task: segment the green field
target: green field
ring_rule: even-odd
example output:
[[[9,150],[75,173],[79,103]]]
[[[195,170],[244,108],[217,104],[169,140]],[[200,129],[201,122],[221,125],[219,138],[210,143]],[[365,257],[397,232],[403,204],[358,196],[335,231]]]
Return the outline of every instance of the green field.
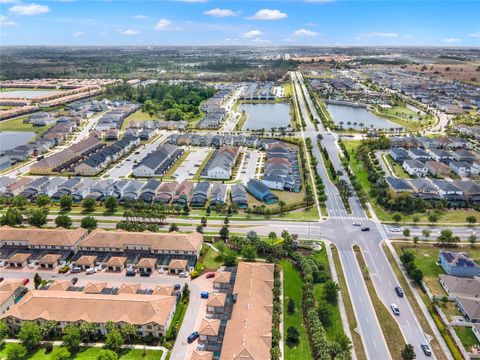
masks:
[[[387,154],[383,156],[383,160],[384,158],[393,170],[395,175],[398,177],[405,179],[408,179],[412,177],[403,169],[403,168],[399,163],[395,162],[391,156]]]
[[[466,327],[454,327],[454,329],[457,335],[467,351],[470,351],[470,348],[475,345],[480,345],[480,343],[473,332],[472,328]]]
[[[126,130],[129,123],[133,121],[141,122],[149,120],[154,120],[159,118],[157,117],[151,117],[148,113],[144,112],[140,109],[128,116],[123,122],[121,130]]]
[[[144,350],[140,349],[125,349],[118,358],[124,360],[157,360],[161,358],[163,352],[160,350],[146,350],[145,355],[144,354]],[[71,359],[74,360],[96,360],[99,352],[103,349],[102,348],[92,347],[88,347],[90,348],[85,348],[72,356]],[[43,348],[33,352],[28,355],[27,359],[31,360],[50,359],[53,357],[51,355],[54,351],[50,353],[46,353],[45,349]],[[5,348],[9,345],[5,345],[0,351],[0,359],[5,359],[6,355]]]
[[[0,123],[0,131],[15,131],[30,132],[34,132],[40,135],[44,133],[47,129],[53,126],[53,124],[46,126],[41,127],[37,126],[34,126],[30,124],[24,124],[22,121],[29,117],[27,116],[22,116],[8,120],[2,121]]]

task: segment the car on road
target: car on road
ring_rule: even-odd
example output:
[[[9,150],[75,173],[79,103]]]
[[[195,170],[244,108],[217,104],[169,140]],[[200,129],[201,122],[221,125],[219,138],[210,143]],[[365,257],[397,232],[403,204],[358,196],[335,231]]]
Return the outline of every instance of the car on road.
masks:
[[[174,290],[177,291],[181,289],[181,285],[179,284],[174,284]]]
[[[358,222],[353,222],[352,225],[355,226],[360,226],[362,225]]]
[[[421,347],[423,351],[426,356],[431,356],[432,354],[431,350],[428,344],[421,344]]]
[[[399,297],[403,297],[404,295],[402,288],[398,286],[396,286],[395,289],[395,291]]]
[[[390,306],[392,310],[393,313],[397,316],[401,315],[400,314],[400,311],[398,307],[395,303],[392,303]]]
[[[141,273],[140,271],[140,276],[143,277],[150,277],[151,273],[150,272],[142,271]]]
[[[206,272],[206,277],[207,279],[214,278],[215,276],[215,272],[208,272],[207,274]]]
[[[126,276],[131,277],[135,276],[136,275],[135,271],[131,270],[127,270],[126,272]]]
[[[179,275],[180,278],[187,278],[187,274],[184,272],[180,272]]]
[[[187,338],[187,341],[189,344],[195,341],[199,336],[199,335],[198,331],[196,331],[192,332]]]
[[[393,227],[389,229],[391,233],[392,232],[401,232],[401,228],[399,227]]]
[[[98,271],[97,270],[96,268],[90,268],[86,270],[86,273],[87,275],[94,274]]]
[[[74,277],[73,279],[72,277],[71,284],[74,285],[78,282],[78,278],[77,277]]]
[[[72,268],[70,272],[73,273],[79,273],[83,270],[82,269],[81,267],[76,267]]]
[[[200,297],[203,299],[208,299],[209,295],[210,294],[206,291],[202,291],[200,294]]]
[[[366,232],[364,231],[370,231],[370,228],[368,227],[362,227],[361,230],[362,231]]]

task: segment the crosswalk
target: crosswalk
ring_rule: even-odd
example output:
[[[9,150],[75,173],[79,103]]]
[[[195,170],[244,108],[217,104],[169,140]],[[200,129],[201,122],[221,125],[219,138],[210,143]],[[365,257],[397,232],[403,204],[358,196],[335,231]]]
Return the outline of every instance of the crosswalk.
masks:
[[[347,216],[328,216],[328,219],[337,220],[345,220],[360,221],[369,220],[363,217]]]

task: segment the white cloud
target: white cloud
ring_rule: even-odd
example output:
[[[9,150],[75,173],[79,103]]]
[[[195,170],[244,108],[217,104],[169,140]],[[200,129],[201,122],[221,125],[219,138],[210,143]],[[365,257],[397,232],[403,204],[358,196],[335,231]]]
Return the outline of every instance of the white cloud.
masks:
[[[286,18],[288,15],[276,9],[262,9],[258,11],[257,11],[254,16],[248,18],[248,19],[255,20],[278,20]]]
[[[480,38],[480,31],[476,33],[473,33],[466,35],[469,37],[473,37]]]
[[[245,38],[250,39],[257,38],[263,35],[261,31],[259,30],[250,30],[252,31],[245,32],[242,36]]]
[[[301,37],[307,36],[308,37],[312,37],[320,35],[318,33],[318,32],[313,31],[302,28],[295,31],[293,32],[294,36]]]
[[[206,15],[216,17],[229,17],[236,16],[239,14],[238,13],[232,10],[228,9],[215,8],[204,12],[203,14]]]
[[[144,15],[138,15],[134,16],[134,19],[143,20],[149,19],[148,18],[148,16]]]
[[[257,44],[261,44],[270,43],[270,40],[261,38],[259,37],[252,39],[251,42]]]
[[[447,43],[458,43],[462,42],[462,39],[458,38],[446,38],[442,39],[442,42]]]
[[[8,17],[1,15],[0,16],[0,26],[4,26],[5,27],[10,26],[14,26],[18,25],[18,23],[12,20],[8,19]]]
[[[20,2],[17,0],[0,0],[0,4],[12,4]]]
[[[374,32],[370,33],[365,33],[360,36],[365,37],[384,37],[388,38],[397,37],[400,35],[398,33],[390,32]]]
[[[82,31],[78,31],[72,34],[74,35],[72,36],[77,37],[81,37],[85,35],[86,33]]]
[[[127,30],[120,32],[124,35],[128,36],[132,36],[140,34],[140,31],[139,30],[131,29],[127,29]]]
[[[14,14],[19,15],[27,16],[43,14],[48,13],[50,10],[48,6],[33,3],[29,4],[20,4],[14,5],[9,8],[9,11]]]
[[[170,30],[170,27],[172,23],[170,20],[164,19],[160,19],[156,24],[154,28],[157,31],[161,31]]]

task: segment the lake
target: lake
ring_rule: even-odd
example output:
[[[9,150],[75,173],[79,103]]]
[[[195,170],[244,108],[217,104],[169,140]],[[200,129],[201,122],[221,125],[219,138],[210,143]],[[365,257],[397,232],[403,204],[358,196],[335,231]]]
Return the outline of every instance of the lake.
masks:
[[[244,129],[257,130],[262,128],[268,131],[273,127],[279,128],[280,127],[287,127],[291,124],[290,119],[290,105],[287,103],[260,103],[258,104],[244,103],[239,106],[239,112],[245,110],[247,115],[247,119],[243,127]]]
[[[35,98],[41,96],[46,96],[56,94],[62,91],[53,89],[51,90],[15,90],[1,91],[0,93],[0,97],[5,98],[15,98],[17,97],[30,99]]]
[[[31,132],[21,132],[9,131],[0,132],[0,151],[10,150],[20,145],[23,145],[27,143],[35,137],[37,133]]]
[[[339,125],[343,121],[343,128],[348,128],[348,122],[351,122],[351,127],[355,128],[352,123],[356,122],[357,124],[357,129],[360,129],[359,124],[363,123],[364,127],[371,128],[371,124],[376,129],[389,129],[393,127],[396,128],[403,127],[380,117],[372,114],[365,108],[345,105],[331,104],[327,104],[327,108],[335,124]]]

